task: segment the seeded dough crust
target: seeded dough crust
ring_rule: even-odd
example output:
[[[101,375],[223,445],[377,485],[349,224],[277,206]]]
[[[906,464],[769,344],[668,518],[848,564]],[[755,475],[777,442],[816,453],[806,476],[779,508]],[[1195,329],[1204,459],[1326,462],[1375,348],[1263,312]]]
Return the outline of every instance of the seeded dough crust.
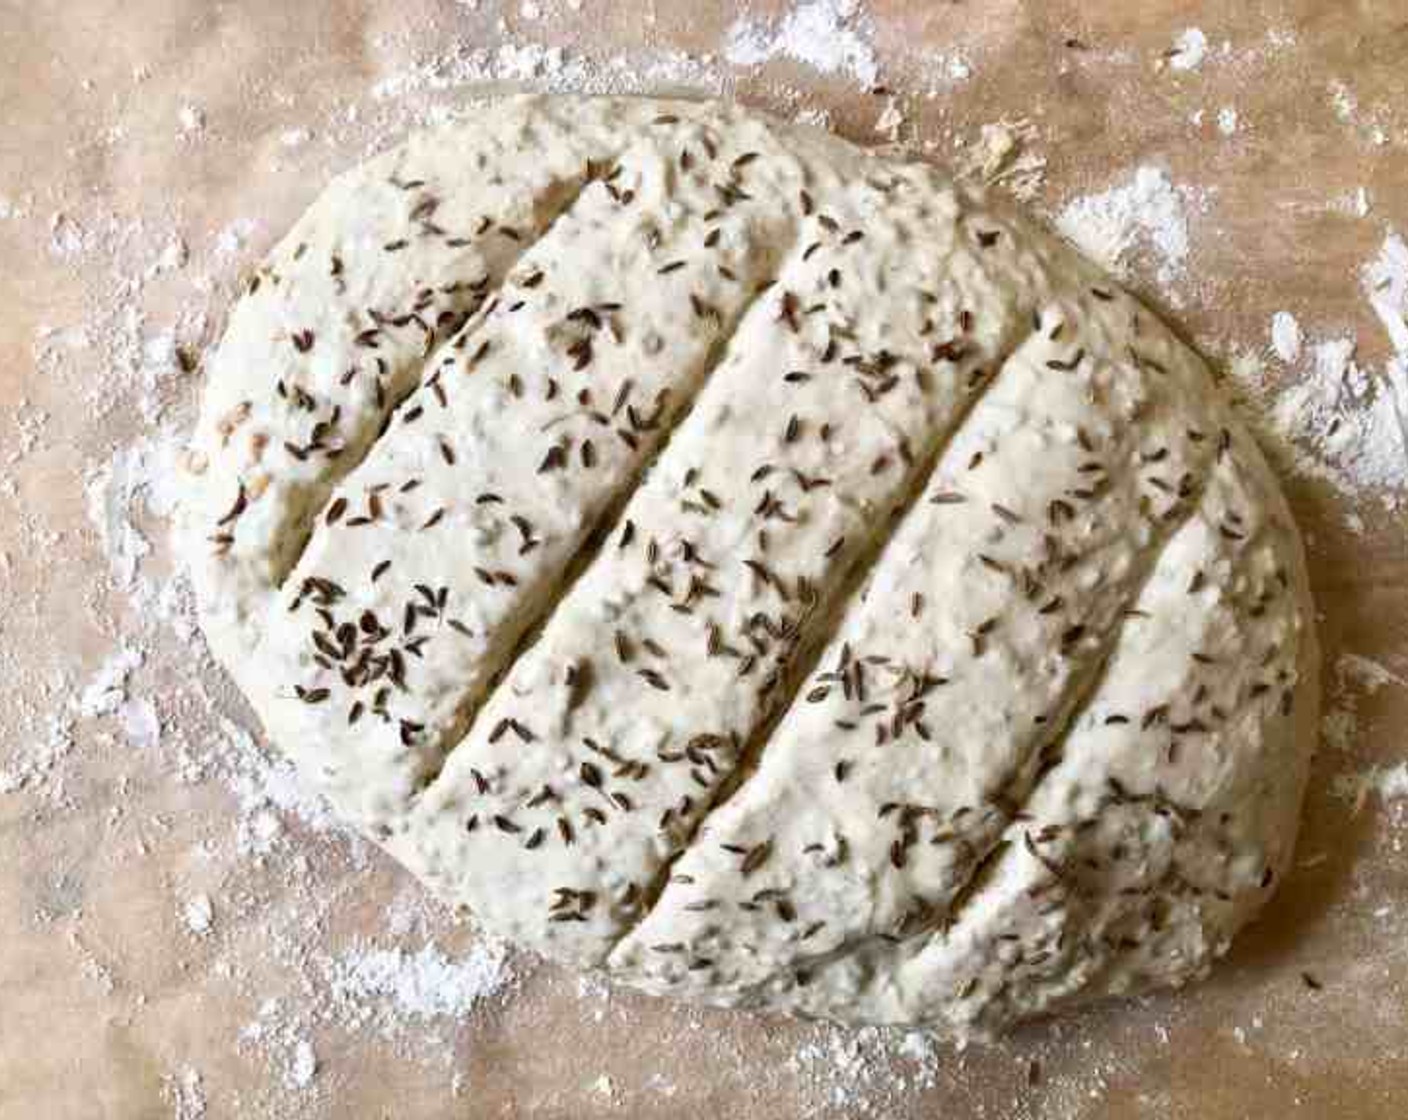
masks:
[[[521,97],[482,107],[467,124],[415,137],[333,183],[252,278],[209,365],[206,401],[192,444],[179,529],[211,646],[307,781],[441,895],[520,944],[655,993],[861,1022],[929,1023],[963,1038],[1086,999],[1199,977],[1267,898],[1291,856],[1315,723],[1318,666],[1301,544],[1277,486],[1190,348],[1072,250],[929,166],[898,161],[728,105],[638,99]]]

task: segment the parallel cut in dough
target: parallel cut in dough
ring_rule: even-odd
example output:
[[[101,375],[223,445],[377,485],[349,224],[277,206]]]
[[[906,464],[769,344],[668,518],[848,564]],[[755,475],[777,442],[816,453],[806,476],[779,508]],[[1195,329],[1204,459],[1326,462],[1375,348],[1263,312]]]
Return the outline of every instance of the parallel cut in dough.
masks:
[[[515,99],[482,116],[474,127],[416,135],[402,146],[335,180],[250,279],[209,366],[205,401],[192,443],[192,467],[181,523],[207,635],[238,675],[262,634],[267,597],[291,568],[331,487],[360,460],[393,407],[419,383],[424,361],[436,344],[450,337],[500,283],[516,259],[578,195],[594,162],[609,159],[666,106],[627,101]],[[675,112],[698,111],[671,103]]]
[[[1080,301],[1047,307],[1038,333],[1012,355],[943,457],[921,502],[889,543],[864,591],[771,740],[754,777],[706,826],[651,915],[617,951],[613,963],[654,986],[696,985],[746,1001],[751,988],[865,937],[901,936],[942,921],[1061,742],[1066,717],[1083,695],[1159,547],[1185,513],[1221,435],[1193,395],[1203,375],[1150,321],[1135,352],[1111,344],[1126,335],[1126,317],[1143,314],[1131,301],[1100,288]],[[744,875],[737,853],[765,847],[769,859]]]
[[[1184,981],[1204,974],[1240,926],[1262,905],[1291,865],[1293,837],[1283,828],[1301,802],[1316,729],[1297,718],[1296,685],[1316,676],[1314,643],[1305,641],[1299,606],[1306,591],[1303,568],[1285,563],[1293,526],[1275,486],[1246,433],[1235,433],[1228,452],[1215,464],[1198,508],[1168,544],[1131,611],[1105,673],[1066,738],[1061,758],[1005,832],[995,860],[951,927],[897,942],[876,939],[854,954],[837,954],[812,969],[800,986],[791,975],[775,975],[768,1005],[810,1014],[835,1014],[844,1007],[881,1023],[939,1017],[955,1035],[991,1035],[1021,1019],[1102,996]],[[1299,740],[1295,756],[1284,753],[1286,739]]]
[[[411,868],[520,941],[583,964],[595,964],[630,923],[666,860],[681,849],[771,713],[795,688],[793,669],[825,633],[848,572],[890,528],[893,515],[923,482],[938,447],[987,389],[1002,358],[1033,325],[1025,261],[1010,241],[982,249],[981,239],[1003,236],[996,219],[966,207],[957,195],[917,170],[876,184],[860,183],[806,219],[799,245],[768,296],[748,314],[701,398],[647,481],[622,513],[615,539],[555,610],[543,635],[520,659],[392,848]]]
[[[715,144],[706,125],[661,125],[618,156],[517,262],[504,286],[454,340],[433,357],[430,374],[362,465],[340,485],[284,591],[290,609],[272,619],[257,684],[273,695],[293,681],[298,690],[272,706],[271,730],[321,767],[328,791],[345,813],[366,826],[392,830],[419,782],[429,777],[528,626],[542,615],[612,501],[626,491],[690,402],[740,316],[772,279],[795,231],[804,168],[754,123],[742,123]],[[678,151],[695,149],[702,158],[686,172],[678,166]]]
[[[558,959],[696,1001],[788,1010],[852,1021],[929,1022],[962,1037],[1097,995],[1199,976],[1268,895],[1291,853],[1315,714],[1316,655],[1301,547],[1273,482],[1194,355],[1137,303],[1065,247],[943,175],[731,107],[650,100],[511,98],[371,162],[332,185],[260,270],[214,358],[180,525],[210,643],[304,776],[446,899],[466,904],[486,926]]]

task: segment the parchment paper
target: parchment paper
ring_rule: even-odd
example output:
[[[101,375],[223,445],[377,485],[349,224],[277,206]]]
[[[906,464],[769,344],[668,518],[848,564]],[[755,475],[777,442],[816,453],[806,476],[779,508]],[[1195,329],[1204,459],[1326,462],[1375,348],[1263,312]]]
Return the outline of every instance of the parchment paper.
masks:
[[[1129,256],[1130,280],[1222,368],[1263,387],[1262,411],[1313,370],[1317,343],[1348,337],[1368,377],[1393,353],[1359,280],[1391,229],[1408,227],[1408,12],[1399,0],[1102,3],[812,0],[811,5],[541,0],[513,3],[142,0],[2,1],[0,33],[0,707],[0,1117],[760,1117],[1403,1117],[1408,1107],[1408,807],[1387,776],[1408,754],[1408,494],[1370,493],[1273,446],[1310,545],[1332,724],[1314,770],[1296,872],[1211,981],[1184,992],[1112,1005],[966,1053],[913,1037],[688,1010],[605,989],[518,956],[502,961],[379,854],[339,833],[236,728],[249,716],[205,659],[167,560],[161,522],[168,458],[199,394],[198,362],[240,278],[337,169],[498,85],[720,92],[785,113],[824,111],[833,127],[862,142],[894,140],[956,164],[982,164],[981,126],[1005,122],[1017,149],[987,161],[1048,216],[1157,169],[1168,209]],[[1285,309],[1302,325],[1305,355],[1284,363],[1269,348],[1271,315]],[[855,50],[785,58],[828,20]]]

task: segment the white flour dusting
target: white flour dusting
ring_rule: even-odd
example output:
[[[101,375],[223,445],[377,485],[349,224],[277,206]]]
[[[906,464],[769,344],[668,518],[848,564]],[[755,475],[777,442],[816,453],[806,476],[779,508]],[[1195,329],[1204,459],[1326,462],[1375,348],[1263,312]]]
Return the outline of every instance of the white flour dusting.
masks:
[[[1283,469],[1330,484],[1351,502],[1342,510],[1346,525],[1360,533],[1366,528],[1359,507],[1368,500],[1393,513],[1404,508],[1408,492],[1408,318],[1408,248],[1397,234],[1390,231],[1376,256],[1360,270],[1363,291],[1385,329],[1394,352],[1378,371],[1358,359],[1358,339],[1351,335],[1309,338],[1296,317],[1286,310],[1273,314],[1270,327],[1271,350],[1291,374],[1284,380],[1271,380],[1255,354],[1244,353],[1231,363],[1231,383],[1253,424]],[[1331,720],[1332,737],[1343,738],[1343,727]]]
[[[301,1017],[290,1014],[280,999],[269,999],[260,1006],[257,1018],[245,1025],[240,1031],[238,1041],[242,1048],[261,1053],[272,1068],[283,1088],[297,1093],[309,1091],[319,1067],[315,1050],[302,1025]]]
[[[1057,228],[1085,254],[1119,276],[1129,277],[1133,255],[1141,251],[1152,253],[1156,264],[1156,276],[1160,284],[1171,285],[1185,276],[1189,247],[1188,217],[1190,210],[1196,212],[1206,208],[1206,190],[1174,185],[1163,168],[1144,165],[1135,170],[1128,180],[1103,192],[1078,198],[1069,203],[1056,218]]]
[[[1178,71],[1195,71],[1201,66],[1208,54],[1208,43],[1205,33],[1200,29],[1195,27],[1184,30],[1175,41],[1174,47],[1168,56],[1168,63],[1171,68]]]
[[[755,66],[780,57],[800,62],[823,73],[848,75],[864,86],[873,86],[879,77],[879,65],[871,43],[873,28],[858,0],[802,0],[775,25],[741,18],[729,30],[723,55],[736,66]]]
[[[356,947],[326,962],[326,975],[333,1000],[342,1006],[346,1015],[373,1024],[382,1031],[394,1031],[403,1020],[430,1020],[443,1017],[460,1018],[470,1014],[481,1001],[502,994],[515,980],[506,944],[484,937],[461,958],[451,959],[433,945],[425,945],[411,954],[399,948]]]
[[[305,1089],[310,1085],[318,1069],[318,1061],[311,1042],[305,1038],[300,1038],[295,1043],[287,1075],[288,1084],[295,1089]]]
[[[203,1120],[207,1115],[207,1102],[202,1085],[200,1072],[191,1067],[185,1067],[177,1073],[162,1078],[162,1096],[171,1107],[174,1120]]]
[[[897,98],[889,96],[883,109],[874,126],[875,131],[892,143],[898,140],[900,130],[905,122],[905,116]]]
[[[297,821],[302,830],[315,833],[332,832],[347,836],[324,800],[298,778],[289,760],[273,755],[241,726],[221,716],[217,733],[207,737],[198,750],[186,750],[181,757],[181,772],[191,782],[219,778],[235,796],[238,812],[236,827],[236,851],[243,856],[266,856],[285,841],[287,820]]]
[[[205,126],[205,115],[203,110],[198,106],[191,104],[187,104],[178,111],[178,122],[180,133],[187,136],[191,134],[200,132]]]
[[[1331,199],[1329,207],[1331,210],[1361,218],[1368,216],[1372,208],[1372,204],[1369,192],[1366,187],[1360,187]]]
[[[437,106],[423,107],[415,104],[414,98],[504,82],[530,84],[534,88],[555,92],[626,93],[656,90],[717,94],[724,91],[725,77],[714,60],[675,50],[623,54],[597,58],[558,47],[506,38],[497,48],[483,48],[467,43],[456,44],[441,54],[379,79],[371,89],[372,100],[391,109],[399,127],[409,123],[441,123],[455,113]]]
[[[7,232],[32,216],[38,250],[85,279],[83,319],[39,326],[33,350],[39,381],[65,386],[101,426],[103,442],[83,474],[87,514],[107,569],[92,574],[114,598],[91,608],[112,648],[96,669],[75,660],[27,677],[16,705],[17,743],[0,768],[0,794],[31,790],[26,813],[80,805],[90,750],[125,759],[112,804],[112,851],[174,858],[167,836],[179,832],[181,871],[158,914],[182,933],[181,950],[210,971],[185,973],[185,995],[237,1005],[245,1029],[225,1042],[252,1064],[233,1096],[208,1065],[204,1077],[183,1053],[162,1055],[161,1095],[176,1120],[228,1114],[264,1118],[326,1114],[347,1066],[380,1047],[441,1072],[454,1094],[469,1082],[455,1066],[465,1023],[514,994],[531,963],[450,923],[416,886],[404,885],[380,913],[365,915],[369,879],[389,874],[367,844],[348,834],[286,764],[233,720],[194,627],[188,588],[166,570],[163,519],[171,512],[171,479],[195,388],[185,357],[210,339],[209,309],[218,310],[268,233],[262,220],[222,215],[206,230],[161,209],[160,218],[108,213],[87,199],[29,195],[0,201]],[[711,54],[644,45],[611,54],[521,37],[549,23],[560,6],[542,1],[509,6],[531,29],[438,42],[419,56],[384,43],[365,92],[319,116],[300,92],[253,92],[281,110],[267,137],[288,163],[334,145],[346,164],[415,124],[447,119],[484,86],[508,83],[572,92],[727,92],[769,61],[787,61],[868,90],[883,72],[872,18],[859,0],[788,0],[734,21]],[[1314,382],[1282,408],[1254,354],[1237,380],[1259,386],[1258,412],[1297,447],[1295,468],[1331,477],[1349,499],[1404,483],[1386,464],[1404,445],[1385,408],[1403,381],[1355,367],[1352,340],[1305,334],[1295,325],[1294,340],[1273,322],[1271,345],[1291,384]],[[731,1075],[795,1087],[805,1116],[905,1116],[909,1097],[963,1072],[965,1059],[920,1033],[815,1027],[795,1027],[801,1040],[770,1070],[751,1055],[719,1053]],[[1162,284],[1186,285],[1193,225],[1209,191],[1173,183],[1163,169],[1145,165],[1105,192],[1070,201],[1059,213],[1062,232],[1126,277],[1146,263]],[[1037,126],[1024,119],[978,124],[955,118],[943,134],[969,172],[1027,199],[1041,193],[1046,167]],[[1326,740],[1350,752],[1361,741],[1376,690],[1405,685],[1399,667],[1343,654],[1325,724]],[[913,101],[887,100],[876,125],[889,137],[920,131],[904,108],[949,113],[943,99],[974,76],[977,54],[955,46],[920,57]],[[143,1001],[124,966],[141,951],[111,940],[94,918],[79,913],[64,932],[80,977],[110,997]],[[1398,350],[1404,348],[1408,250],[1392,233],[1363,274],[1364,289]],[[215,154],[233,122],[191,101],[160,109],[171,141]],[[588,975],[574,982],[584,1022],[629,1027],[629,1001]],[[44,407],[20,406],[6,466],[57,444]],[[1348,776],[1360,798],[1408,799],[1408,764],[1390,761]],[[1169,70],[1192,73],[1214,58],[1230,73],[1232,56],[1189,27],[1166,58]],[[175,814],[123,820],[129,764],[138,783],[177,791]],[[1119,1060],[1093,1056],[1059,1114],[1085,1116]],[[812,93],[772,84],[765,95],[798,119],[825,126],[831,113]],[[631,1108],[633,1085],[616,1071],[582,1083],[601,1086],[600,1105]],[[1247,129],[1236,107],[1209,104],[1206,140]],[[1331,94],[1348,123],[1360,119],[1353,92],[1342,86]],[[1113,45],[1099,56],[1111,65],[1140,65],[1139,56]],[[1368,214],[1368,192],[1345,195],[1345,213]],[[639,1083],[667,1098],[676,1087],[654,1073]],[[156,311],[162,289],[180,291],[181,307]],[[1289,48],[1295,35],[1271,30],[1266,47]],[[137,421],[138,439],[109,419]],[[14,497],[14,479],[4,476],[0,493]]]
[[[1331,82],[1329,88],[1331,103],[1334,113],[1342,122],[1351,123],[1355,120],[1358,108],[1358,99],[1344,81],[1338,79]]]
[[[957,51],[926,53],[921,62],[922,80],[926,81],[925,96],[930,99],[937,98],[966,82],[975,74],[975,64],[966,54]]]
[[[147,697],[132,697],[123,701],[117,711],[118,720],[124,739],[132,746],[143,749],[152,749],[159,743],[161,735],[161,722],[155,706]]]
[[[939,1049],[929,1036],[919,1031],[900,1031],[870,1027],[857,1030],[822,1026],[796,1049],[791,1064],[796,1072],[809,1079],[824,1092],[825,1104],[847,1116],[887,1116],[896,1103],[911,1094],[932,1087],[938,1081]]]
[[[192,896],[185,901],[181,908],[181,916],[186,929],[195,936],[204,936],[210,932],[214,924],[214,907],[209,895],[201,893]]]
[[[117,711],[125,699],[128,678],[143,663],[145,656],[141,650],[125,645],[112,653],[94,674],[78,698],[77,713],[80,717],[89,719],[111,714]]]
[[[1383,113],[1375,106],[1366,111],[1362,110],[1358,96],[1344,80],[1336,79],[1329,83],[1330,104],[1336,117],[1351,128],[1351,132],[1360,140],[1375,147],[1383,147],[1389,143],[1389,136],[1383,122]]]
[[[1408,360],[1408,246],[1397,232],[1391,232],[1386,236],[1377,256],[1360,271],[1363,286],[1373,308],[1383,324],[1400,359]]]
[[[1322,340],[1309,347],[1308,363],[1302,363],[1299,376],[1277,396],[1269,414],[1277,430],[1290,436],[1297,448],[1296,465],[1302,473],[1320,478],[1351,494],[1376,497],[1389,511],[1401,508],[1408,485],[1408,451],[1402,417],[1408,414],[1408,398],[1399,367],[1392,366],[1380,377],[1355,362],[1356,341],[1350,337]]]
[[[1294,315],[1286,311],[1278,311],[1272,317],[1270,333],[1272,348],[1277,357],[1284,363],[1293,364],[1299,360],[1302,350],[1303,337],[1299,322]]]

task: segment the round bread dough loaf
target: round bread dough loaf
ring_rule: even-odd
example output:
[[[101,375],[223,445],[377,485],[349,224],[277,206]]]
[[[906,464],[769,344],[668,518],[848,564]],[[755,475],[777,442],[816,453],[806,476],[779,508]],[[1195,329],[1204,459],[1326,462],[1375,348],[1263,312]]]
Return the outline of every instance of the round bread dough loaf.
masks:
[[[335,181],[251,278],[209,367],[179,526],[210,645],[306,780],[442,896],[522,945],[655,993],[861,1022],[929,1023],[956,1036],[981,1035],[1076,1001],[1198,977],[1267,899],[1290,861],[1315,724],[1317,657],[1302,546],[1275,482],[1196,355],[1139,303],[1062,243],[944,174],[724,104],[525,96],[484,106],[460,126],[418,136]]]

